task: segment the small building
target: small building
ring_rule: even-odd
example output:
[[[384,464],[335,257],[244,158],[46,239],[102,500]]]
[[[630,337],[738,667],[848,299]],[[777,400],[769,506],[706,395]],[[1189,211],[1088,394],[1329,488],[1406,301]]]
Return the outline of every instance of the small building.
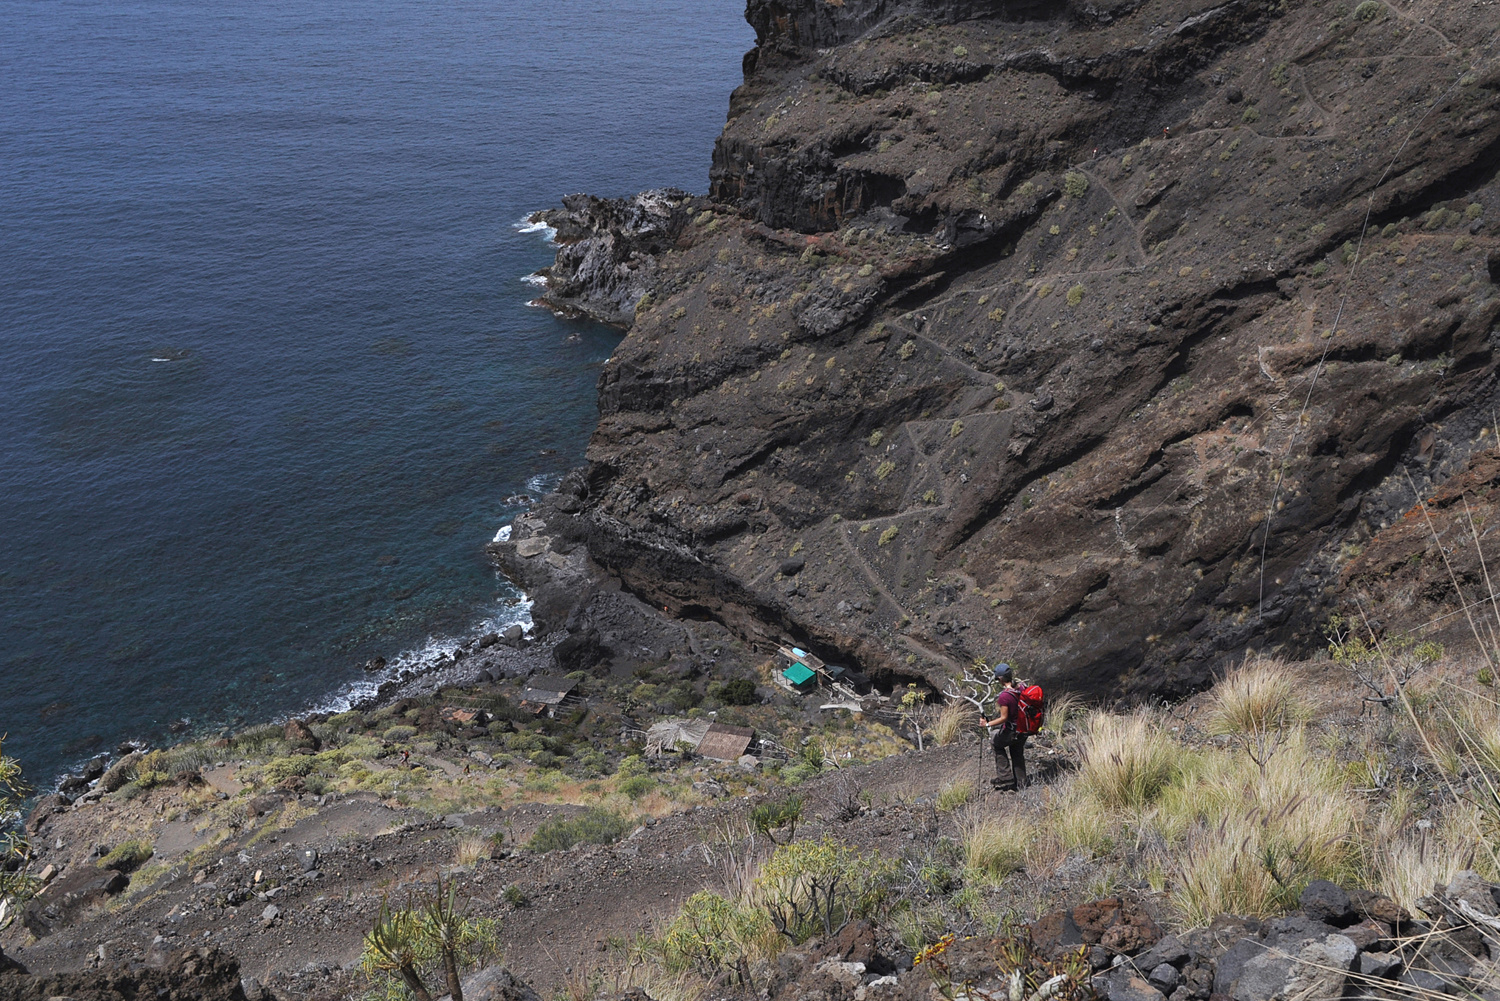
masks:
[[[800,662],[794,661],[790,666],[777,674],[776,679],[781,686],[789,690],[800,694],[804,694],[816,688],[817,675],[806,665]]]
[[[747,752],[754,739],[755,731],[751,728],[733,726],[715,721],[708,729],[697,748],[697,753],[704,758],[725,761],[736,761]]]
[[[647,756],[654,757],[678,751],[683,746],[696,751],[711,727],[711,721],[703,719],[668,718],[655,723],[646,731],[645,744]]]
[[[526,681],[520,694],[520,707],[538,716],[545,712],[551,717],[555,717],[557,709],[565,705],[571,698],[577,682],[568,678],[552,676],[540,676],[531,678]]]
[[[490,723],[490,715],[482,709],[476,709],[450,706],[440,710],[440,718],[446,723],[463,727],[482,727]]]

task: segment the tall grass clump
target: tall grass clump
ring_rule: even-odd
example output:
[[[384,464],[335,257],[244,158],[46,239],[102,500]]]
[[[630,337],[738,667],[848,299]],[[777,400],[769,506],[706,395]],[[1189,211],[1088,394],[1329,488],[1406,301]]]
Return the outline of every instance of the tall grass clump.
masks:
[[[1106,809],[1139,809],[1151,803],[1176,775],[1179,750],[1146,715],[1140,713],[1124,716],[1096,713],[1089,719],[1082,741],[1080,765],[1076,780],[1082,792]]]
[[[932,739],[936,744],[945,746],[951,744],[965,735],[966,726],[974,722],[975,710],[964,702],[950,702],[942,706],[930,730]]]
[[[1252,736],[1280,730],[1305,722],[1312,717],[1314,706],[1287,673],[1286,665],[1271,658],[1253,657],[1231,671],[1216,685],[1206,727],[1210,733],[1238,736]]]
[[[1015,811],[997,815],[977,810],[972,810],[959,821],[966,864],[973,871],[997,882],[1026,866],[1028,850],[1039,841],[1040,830],[1037,818]]]
[[[1307,883],[1317,878],[1348,882],[1356,876],[1361,854],[1358,835],[1364,821],[1363,803],[1346,788],[1343,773],[1331,762],[1313,754],[1302,728],[1286,731],[1274,757],[1260,760],[1249,754],[1214,753],[1191,758],[1179,781],[1161,797],[1157,818],[1167,844],[1177,844],[1166,864],[1175,874],[1174,903],[1190,924],[1205,922],[1218,913],[1268,915],[1290,909]]]

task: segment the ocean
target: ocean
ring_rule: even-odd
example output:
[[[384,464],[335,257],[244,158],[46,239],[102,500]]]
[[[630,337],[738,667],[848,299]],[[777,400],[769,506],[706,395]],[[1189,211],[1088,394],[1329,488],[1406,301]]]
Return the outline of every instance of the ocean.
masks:
[[[487,629],[525,618],[525,602],[487,563],[481,548],[525,503],[580,461],[597,416],[594,384],[620,333],[527,305],[537,290],[523,278],[552,259],[543,237],[517,224],[567,193],[624,194],[662,185],[706,191],[710,152],[752,37],[740,0],[500,0],[333,0],[313,5],[267,0],[212,5],[177,0],[0,0],[0,468],[0,735],[39,786],[73,763],[130,738],[156,742],[340,703],[372,680],[359,665],[381,655],[397,670]]]

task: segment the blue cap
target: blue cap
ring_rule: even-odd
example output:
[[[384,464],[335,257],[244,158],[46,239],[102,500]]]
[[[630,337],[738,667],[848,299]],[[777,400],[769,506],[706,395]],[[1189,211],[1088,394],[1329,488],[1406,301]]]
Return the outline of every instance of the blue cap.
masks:
[[[1003,662],[996,665],[993,670],[995,679],[1009,679],[1013,673],[1009,663]]]

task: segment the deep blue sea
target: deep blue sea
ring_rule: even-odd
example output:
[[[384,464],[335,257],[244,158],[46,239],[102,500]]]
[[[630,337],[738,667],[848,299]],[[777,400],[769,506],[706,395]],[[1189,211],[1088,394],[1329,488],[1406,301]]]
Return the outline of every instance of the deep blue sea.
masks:
[[[0,734],[40,785],[69,764],[127,738],[167,739],[173,722],[203,730],[335,703],[365,678],[357,665],[378,654],[400,664],[525,612],[481,550],[518,509],[511,495],[541,489],[579,461],[597,416],[594,385],[619,334],[526,305],[536,290],[521,279],[552,258],[541,236],[517,230],[523,215],[576,190],[615,195],[663,185],[705,191],[710,153],[751,38],[740,0],[235,0],[0,0],[0,545]]]

